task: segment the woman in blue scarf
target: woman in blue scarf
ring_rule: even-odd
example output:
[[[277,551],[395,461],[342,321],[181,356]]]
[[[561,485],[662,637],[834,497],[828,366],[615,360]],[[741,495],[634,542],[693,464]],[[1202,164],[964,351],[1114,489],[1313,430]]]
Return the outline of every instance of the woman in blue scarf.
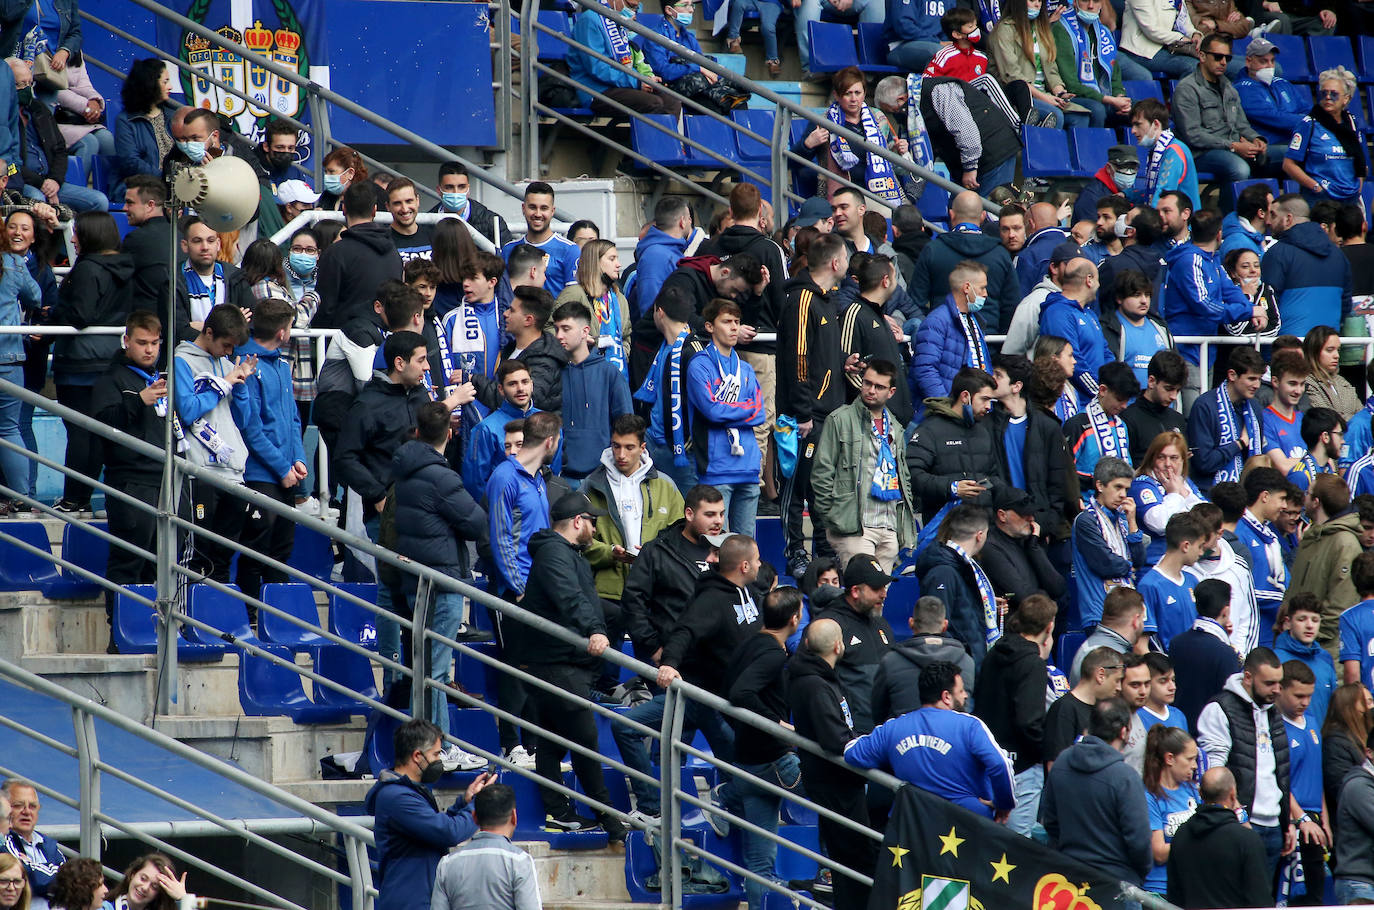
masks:
[[[628,304],[619,286],[621,267],[617,247],[610,240],[591,240],[583,247],[577,270],[577,283],[564,289],[555,301],[557,305],[570,301],[583,302],[592,313],[593,350],[599,350],[628,377],[626,353],[631,323]]]
[[[722,78],[675,53],[671,48],[646,40],[642,44],[645,58],[656,76],[660,77],[669,88],[718,113],[725,114],[748,103],[751,94],[735,83]],[[679,0],[664,4],[664,15],[655,27],[661,35],[691,51],[702,55],[702,49],[692,29],[695,5],[694,0]]]
[[[900,177],[886,159],[859,148],[853,148],[849,141],[822,127],[817,127],[803,138],[803,148],[816,155],[823,146],[826,167],[895,207],[906,200],[900,188]],[[894,140],[885,114],[879,109],[866,106],[866,89],[863,75],[857,67],[846,67],[833,76],[834,101],[825,114],[831,122],[863,135],[868,142],[904,156],[907,152],[907,141],[899,138]],[[826,193],[827,197],[844,185],[831,179]]]

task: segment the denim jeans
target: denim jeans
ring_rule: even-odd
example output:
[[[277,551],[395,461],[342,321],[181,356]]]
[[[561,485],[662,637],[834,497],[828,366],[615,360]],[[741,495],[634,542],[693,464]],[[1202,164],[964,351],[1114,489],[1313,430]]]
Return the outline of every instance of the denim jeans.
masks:
[[[1036,764],[1015,775],[1014,782],[1015,807],[1012,811],[1007,822],[1007,828],[1029,838],[1037,822],[1040,798],[1044,785],[1044,767],[1040,764]]]
[[[449,638],[454,638],[464,613],[464,597],[456,592],[437,591],[432,594],[432,601],[429,607],[426,627],[436,633]],[[454,653],[452,648],[436,640],[429,640],[426,670],[426,677],[437,683],[446,683],[453,660]],[[429,689],[427,694],[429,709],[428,720],[436,725],[446,736],[450,731],[447,693],[437,689]],[[417,591],[407,592],[407,599],[413,615]]]
[[[27,449],[34,452],[38,451],[36,436],[33,429],[34,406],[27,404],[21,404],[19,423],[21,436],[24,444]],[[10,485],[33,498],[36,494],[36,484],[38,465],[37,461],[30,461],[26,485]]]
[[[890,50],[888,56],[889,65],[895,66],[902,70],[910,72],[922,72],[942,46],[939,41],[906,41],[897,45]]]
[[[766,60],[780,60],[777,36],[777,23],[783,12],[782,6],[775,0],[732,0],[728,15],[726,34],[728,38],[739,38],[746,11],[756,11],[760,18],[760,33],[763,41]]]
[[[688,702],[685,711],[683,739],[689,739],[689,731],[700,730],[718,759],[727,762],[732,759],[734,737],[733,730],[718,713],[696,702]],[[652,775],[653,769],[646,739],[625,725],[612,723],[612,733],[620,752],[622,762],[633,770]],[[661,693],[626,712],[625,718],[654,729],[660,729],[665,715],[665,695]],[[629,778],[638,811],[651,815],[658,815],[661,807],[660,786],[646,783],[636,778]]]
[[[20,399],[0,392],[0,438],[22,447],[24,443],[20,430]],[[6,447],[0,454],[0,467],[3,471],[5,484],[16,490],[24,490],[28,483],[30,460],[23,455]],[[23,364],[0,365],[0,379],[22,386],[23,382]]]
[[[722,799],[728,811],[775,835],[779,825],[779,811],[782,798],[744,779],[733,779],[722,791]],[[759,765],[738,765],[739,769],[789,791],[800,791],[801,775],[799,760],[795,752],[789,752],[773,762]],[[742,830],[742,866],[764,878],[773,879],[778,846],[774,841]],[[744,883],[749,910],[760,910],[766,887],[751,880]]]
[[[109,201],[105,194],[91,188],[70,183],[62,183],[59,189],[58,196],[60,202],[69,206],[77,213],[92,211],[109,211]],[[44,202],[48,200],[39,188],[26,184],[23,188],[23,195],[36,201]]]
[[[728,533],[754,536],[757,507],[760,496],[760,486],[755,482],[751,481],[746,483],[714,485],[723,494],[726,517],[726,526]]]
[[[396,661],[401,661],[401,629],[397,621],[378,614],[375,618],[378,651],[380,655]],[[394,613],[391,588],[379,579],[376,604],[379,609]],[[365,522],[365,529],[370,540],[376,544],[379,535],[380,517],[374,516]],[[383,671],[384,685],[389,685],[399,675],[394,671],[387,669]]]
[[[978,175],[979,186],[977,190],[980,196],[987,197],[994,188],[1011,183],[1015,176],[1017,157],[1013,155],[1004,162],[993,167],[985,172],[981,170]]]
[[[823,0],[801,0],[801,5],[795,12],[795,30],[802,68],[809,69],[809,37],[806,23],[820,20],[823,8]],[[886,9],[885,0],[855,0],[849,12],[857,16],[859,22],[872,23],[881,23],[885,21]]]
[[[1343,878],[1338,876],[1334,880],[1335,898],[1338,905],[1350,905],[1357,900],[1363,903],[1374,903],[1374,885],[1366,881],[1349,878]]]
[[[687,466],[675,466],[673,452],[671,444],[659,444],[649,439],[648,446],[649,454],[657,471],[672,480],[679,490],[684,495],[699,482],[695,460],[689,453],[687,457]]]
[[[1141,57],[1123,49],[1117,56],[1120,66],[1123,79],[1148,81],[1155,79],[1153,72],[1158,71],[1173,79],[1181,79],[1193,73],[1197,69],[1198,59],[1186,54],[1176,55],[1169,53],[1167,49],[1162,48],[1151,58]]]
[[[1280,860],[1283,846],[1283,832],[1279,826],[1263,826],[1256,824],[1252,820],[1251,827],[1258,834],[1265,847],[1266,861],[1266,870],[1271,884]]]

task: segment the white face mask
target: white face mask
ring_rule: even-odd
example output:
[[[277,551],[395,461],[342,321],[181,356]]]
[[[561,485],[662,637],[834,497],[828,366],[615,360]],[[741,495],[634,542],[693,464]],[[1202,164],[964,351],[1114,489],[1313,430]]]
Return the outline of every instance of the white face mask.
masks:
[[[1275,67],[1270,66],[1259,69],[1255,74],[1255,78],[1267,85],[1271,84],[1276,74]]]

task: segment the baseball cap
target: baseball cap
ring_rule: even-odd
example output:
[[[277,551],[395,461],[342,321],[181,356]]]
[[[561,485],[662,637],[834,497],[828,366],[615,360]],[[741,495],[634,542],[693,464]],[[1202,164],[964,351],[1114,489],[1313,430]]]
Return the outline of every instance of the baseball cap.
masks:
[[[1061,264],[1077,258],[1083,258],[1084,254],[1079,244],[1073,241],[1065,241],[1058,244],[1053,250],[1049,262],[1056,264]]]
[[[703,538],[714,548],[719,549],[728,538],[733,535],[727,533],[722,533],[713,535],[703,535]]]
[[[1251,41],[1246,50],[1246,57],[1255,56],[1261,56],[1280,53],[1280,49],[1271,41],[1263,37],[1256,37]]]
[[[314,192],[308,184],[301,180],[293,179],[284,181],[278,185],[276,197],[278,202],[283,205],[291,203],[304,203],[315,204],[319,199],[321,194]]]
[[[1109,150],[1107,159],[1109,164],[1117,170],[1139,171],[1139,155],[1135,146],[1122,144],[1112,146]]]
[[[563,495],[555,502],[551,509],[551,520],[555,522],[567,520],[580,515],[589,515],[594,517],[603,516],[608,514],[605,510],[594,508],[586,494],[571,492]]]
[[[846,565],[843,574],[843,582],[846,589],[855,585],[863,584],[873,588],[884,588],[898,579],[887,573],[873,556],[860,554],[852,557]]]
[[[832,216],[832,208],[827,200],[819,197],[812,197],[803,203],[795,222],[798,227],[814,226],[817,222]]]
[[[1033,516],[1035,511],[1032,499],[1027,492],[1016,488],[1004,485],[999,485],[994,489],[993,500],[993,507],[998,510],[1008,510],[1024,516]]]

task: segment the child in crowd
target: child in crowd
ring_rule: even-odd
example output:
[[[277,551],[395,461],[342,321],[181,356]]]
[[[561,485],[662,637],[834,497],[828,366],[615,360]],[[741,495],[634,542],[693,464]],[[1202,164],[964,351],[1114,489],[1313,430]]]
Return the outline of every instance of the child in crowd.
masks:
[[[1312,671],[1314,688],[1306,713],[1318,728],[1324,723],[1331,696],[1339,682],[1332,658],[1316,641],[1321,625],[1321,602],[1312,592],[1300,592],[1292,595],[1280,609],[1274,627],[1275,636],[1274,649],[1281,661],[1297,660],[1304,664]]]
[[[1160,646],[1167,650],[1173,637],[1191,628],[1197,616],[1192,593],[1198,579],[1184,570],[1198,561],[1208,534],[1201,520],[1190,512],[1182,512],[1170,517],[1165,530],[1166,550],[1157,563],[1141,578],[1138,588],[1147,605],[1147,614],[1155,623]]]
[[[1135,505],[1128,494],[1133,473],[1129,464],[1120,458],[1106,457],[1096,463],[1093,476],[1095,493],[1088,499],[1087,506],[1074,520],[1072,537],[1074,574],[1077,584],[1076,610],[1071,612],[1070,629],[1088,629],[1098,624],[1105,594],[1118,585],[1134,586],[1137,570],[1145,566],[1145,543],[1136,522]],[[1147,616],[1146,631],[1155,631],[1152,619]]]
[[[1173,664],[1169,657],[1159,652],[1149,652],[1142,656],[1143,662],[1150,672],[1150,684],[1145,704],[1139,707],[1136,713],[1146,730],[1161,724],[1186,730],[1188,726],[1187,721],[1181,710],[1173,705],[1177,689]]]

